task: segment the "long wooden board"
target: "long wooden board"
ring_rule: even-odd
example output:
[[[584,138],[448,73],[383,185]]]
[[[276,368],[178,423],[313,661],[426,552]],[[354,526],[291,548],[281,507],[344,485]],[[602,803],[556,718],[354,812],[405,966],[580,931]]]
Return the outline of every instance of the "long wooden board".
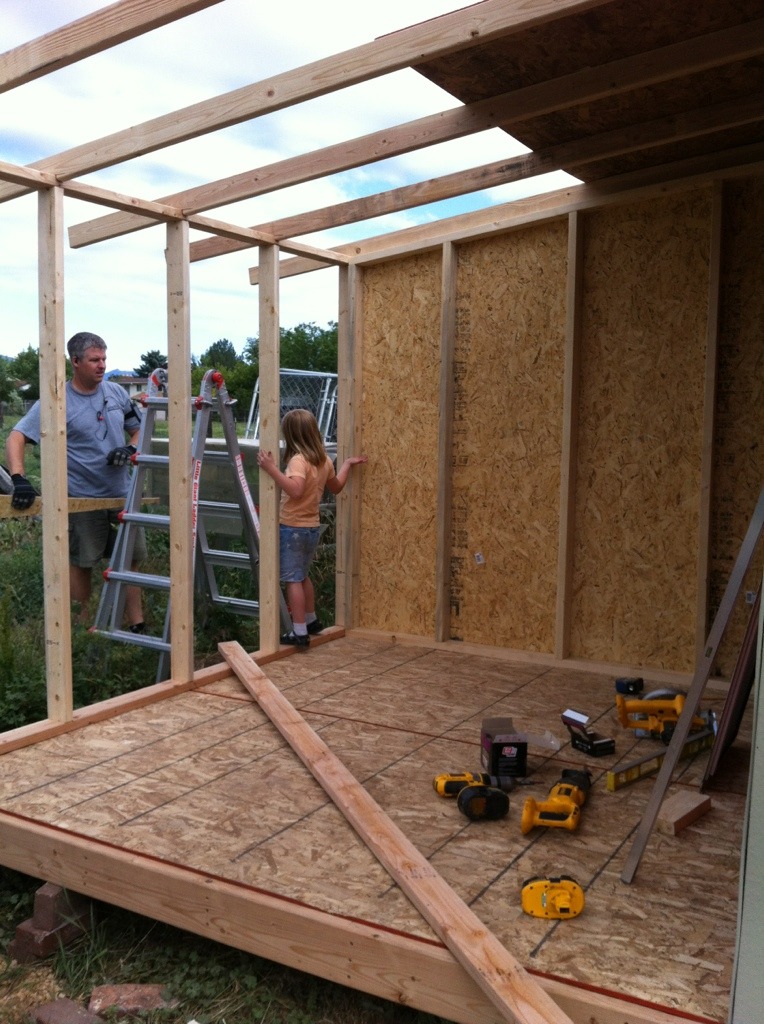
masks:
[[[219,644],[219,651],[239,679],[341,811],[359,835],[461,964],[504,1017],[513,1024],[572,1024],[569,1018],[475,915],[364,789],[237,642]]]

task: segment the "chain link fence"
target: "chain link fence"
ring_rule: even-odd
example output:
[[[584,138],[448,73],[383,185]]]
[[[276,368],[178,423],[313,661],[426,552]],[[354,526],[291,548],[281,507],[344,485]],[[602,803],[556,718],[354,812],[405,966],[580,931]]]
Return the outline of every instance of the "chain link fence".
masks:
[[[337,439],[337,393],[338,385],[337,374],[298,370],[282,369],[280,373],[280,419],[292,409],[303,408],[313,413],[316,419],[325,444],[335,444]],[[259,378],[255,386],[244,435],[244,439],[259,440],[260,418],[260,383]]]

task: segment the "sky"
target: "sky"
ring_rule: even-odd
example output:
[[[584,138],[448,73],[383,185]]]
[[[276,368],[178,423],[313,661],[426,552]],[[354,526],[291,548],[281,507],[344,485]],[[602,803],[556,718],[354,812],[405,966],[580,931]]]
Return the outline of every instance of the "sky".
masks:
[[[219,4],[0,95],[0,159],[24,165],[153,118],[374,40],[379,36],[465,6],[463,0],[392,0],[369,5],[353,0],[281,0],[276,4],[242,0],[223,0]],[[78,179],[145,199],[153,199],[456,106],[458,101],[413,71],[405,70],[88,175]],[[102,335],[108,344],[108,369],[133,370],[150,349],[166,352],[165,229],[162,225],[77,250],[65,249],[65,336],[84,329]],[[520,144],[498,129],[206,212],[210,216],[245,227],[527,152]],[[223,337],[240,353],[248,339],[259,334],[257,289],[249,284],[248,270],[258,262],[256,249],[191,264],[191,350],[196,357]],[[12,356],[39,343],[37,284],[37,196],[29,195],[0,204],[0,355]],[[328,247],[560,187],[574,180],[562,172],[303,237],[308,244]],[[106,6],[97,0],[0,0],[0,51],[8,50]],[[283,280],[279,311],[283,328],[311,322],[323,327],[337,318],[337,272],[331,269]],[[67,197],[64,208],[67,227],[109,212]],[[191,231],[192,241],[205,236]]]

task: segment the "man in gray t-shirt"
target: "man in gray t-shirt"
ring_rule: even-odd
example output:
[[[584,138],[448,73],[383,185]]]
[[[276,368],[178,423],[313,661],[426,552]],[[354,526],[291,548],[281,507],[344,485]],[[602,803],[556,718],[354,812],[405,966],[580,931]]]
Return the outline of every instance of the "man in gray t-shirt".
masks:
[[[70,339],[67,345],[73,369],[73,378],[66,385],[67,465],[69,497],[124,497],[128,490],[130,457],[135,453],[141,422],[140,414],[122,386],[104,380],[107,346],[98,335],[80,331]],[[87,623],[92,589],[92,568],[102,559],[110,555],[116,530],[117,510],[95,510],[70,515],[69,521],[70,592],[72,601],[79,603],[79,622]],[[40,444],[40,407],[38,401],[6,438],[6,458],[13,485],[12,506],[20,510],[30,507],[37,493],[24,475],[24,448],[27,443]],[[137,633],[144,630],[140,589],[129,586],[126,590],[125,613],[128,627]],[[145,539],[140,531],[134,550],[135,564],[145,557]]]

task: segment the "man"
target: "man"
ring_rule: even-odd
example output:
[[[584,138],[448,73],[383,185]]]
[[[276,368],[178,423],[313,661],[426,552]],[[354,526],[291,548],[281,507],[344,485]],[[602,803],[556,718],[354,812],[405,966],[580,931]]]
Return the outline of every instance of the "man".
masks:
[[[105,380],[106,344],[100,336],[87,332],[79,332],[67,344],[74,375],[66,385],[66,411],[68,492],[70,497],[121,497],[127,495],[130,457],[135,453],[141,420],[140,414],[122,387]],[[92,569],[102,559],[110,556],[116,533],[118,510],[93,510],[69,515],[70,596],[79,606],[77,622],[88,623],[92,583]],[[6,460],[13,484],[11,507],[21,510],[29,508],[37,494],[24,475],[24,450],[27,443],[40,444],[40,409],[38,401],[9,434],[6,443]],[[126,587],[125,614],[128,628],[137,633],[144,632],[140,588]],[[145,537],[140,529],[135,537],[134,563],[146,558]]]

